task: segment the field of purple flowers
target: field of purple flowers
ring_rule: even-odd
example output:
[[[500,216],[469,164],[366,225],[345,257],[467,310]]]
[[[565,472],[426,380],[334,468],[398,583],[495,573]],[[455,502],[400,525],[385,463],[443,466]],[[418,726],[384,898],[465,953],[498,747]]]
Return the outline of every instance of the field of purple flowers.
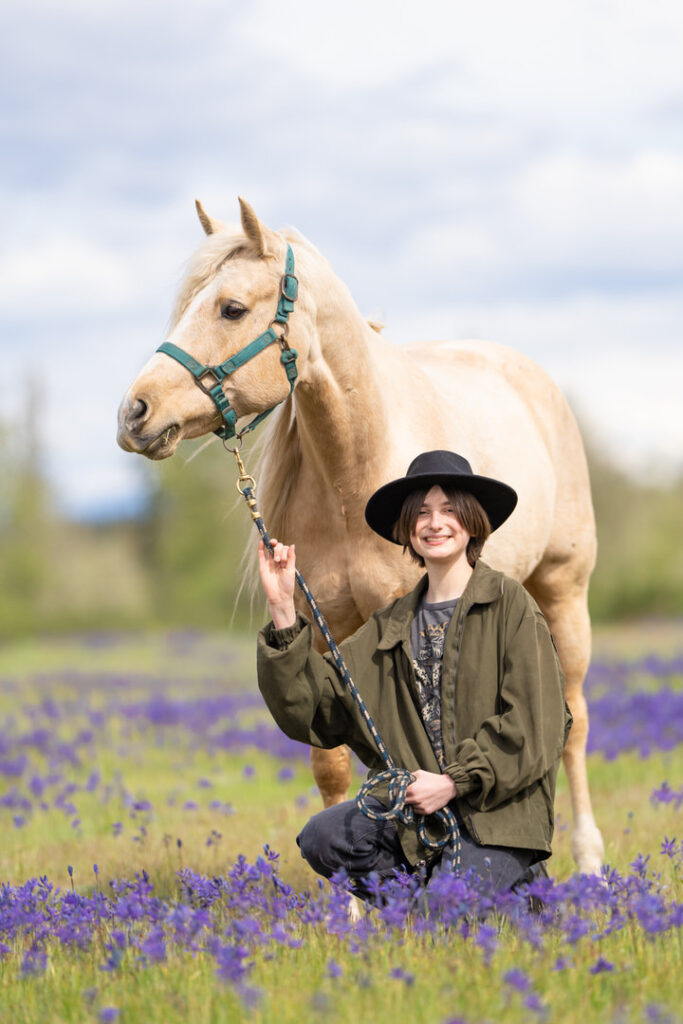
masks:
[[[0,653],[0,962],[0,1007],[3,1021],[189,1021],[389,1020],[399,1012],[409,1021],[452,1022],[553,1020],[676,1021],[679,1017],[683,772],[683,654],[669,645],[664,653],[596,656],[585,687],[591,712],[590,761],[596,814],[605,836],[608,862],[601,879],[575,875],[569,851],[569,802],[562,775],[558,797],[558,827],[550,879],[538,879],[527,892],[492,898],[471,878],[442,878],[434,895],[439,913],[422,913],[417,880],[401,876],[378,890],[378,907],[349,918],[347,882],[321,885],[299,858],[293,837],[319,803],[311,787],[307,749],[283,736],[268,717],[253,682],[252,644],[214,635],[179,633],[148,638],[107,634],[5,647]],[[541,913],[529,913],[529,894],[543,901]]]

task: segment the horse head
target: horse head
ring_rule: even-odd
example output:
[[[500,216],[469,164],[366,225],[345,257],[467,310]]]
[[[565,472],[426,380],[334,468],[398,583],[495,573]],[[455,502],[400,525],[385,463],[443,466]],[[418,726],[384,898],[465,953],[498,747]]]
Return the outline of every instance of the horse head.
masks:
[[[295,304],[287,299],[296,298],[298,284],[286,261],[294,259],[286,238],[263,225],[247,202],[240,198],[241,232],[209,216],[197,200],[197,213],[207,236],[190,263],[175,307],[166,343],[147,362],[123,398],[118,415],[118,444],[124,449],[158,461],[173,455],[181,439],[198,437],[226,426],[220,408],[225,405],[232,420],[271,409],[289,398],[296,374],[296,358],[286,354],[290,347],[298,354],[300,366],[307,356],[313,320],[304,295]],[[261,343],[245,358],[239,354],[256,339]],[[290,338],[287,312],[281,315],[283,305],[293,312]]]

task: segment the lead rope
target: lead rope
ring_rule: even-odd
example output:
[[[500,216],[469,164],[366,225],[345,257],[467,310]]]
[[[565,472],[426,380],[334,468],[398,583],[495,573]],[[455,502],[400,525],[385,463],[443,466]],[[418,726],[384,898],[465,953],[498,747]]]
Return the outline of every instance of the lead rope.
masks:
[[[419,814],[405,801],[407,786],[416,779],[408,770],[397,767],[383,741],[354,682],[318,605],[301,573],[295,568],[295,578],[327,643],[336,666],[366,725],[377,747],[386,769],[364,781],[355,799],[359,810],[371,820],[396,820],[406,825],[415,825],[419,839],[427,849],[435,851],[443,850],[443,856],[454,870],[459,871],[461,863],[461,839],[456,817],[448,806],[429,815],[440,820],[445,834],[436,841],[427,834],[424,815]],[[256,485],[253,477],[246,473],[238,448],[225,447],[236,457],[239,473],[236,484],[238,492],[244,497],[255,525],[268,551],[272,553],[272,542],[259,511],[255,494]],[[389,806],[381,811],[372,808],[368,801],[374,787],[387,783]]]

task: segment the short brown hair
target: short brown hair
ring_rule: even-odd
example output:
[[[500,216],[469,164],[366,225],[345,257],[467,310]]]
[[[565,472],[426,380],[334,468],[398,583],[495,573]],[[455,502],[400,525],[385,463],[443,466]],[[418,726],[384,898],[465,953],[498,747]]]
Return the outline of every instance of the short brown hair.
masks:
[[[470,536],[466,551],[467,559],[470,566],[474,567],[481,553],[483,546],[491,531],[489,519],[479,501],[468,492],[446,486],[442,488],[446,497],[451,504],[455,515],[463,528]],[[415,527],[420,510],[431,487],[425,486],[412,492],[405,498],[397,521],[394,528],[394,538],[418,565],[425,567],[424,559],[413,549],[410,538]]]

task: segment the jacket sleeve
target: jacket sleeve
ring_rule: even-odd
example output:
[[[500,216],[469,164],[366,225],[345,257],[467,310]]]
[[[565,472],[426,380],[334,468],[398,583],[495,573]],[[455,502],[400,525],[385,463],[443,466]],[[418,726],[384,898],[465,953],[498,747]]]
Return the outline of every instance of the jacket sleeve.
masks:
[[[466,798],[469,804],[477,810],[486,811],[504,802],[540,779],[559,762],[572,719],[564,699],[564,678],[552,637],[540,611],[528,608],[506,643],[500,689],[500,712],[484,721],[474,737],[463,739],[455,747],[456,760],[445,769],[455,782],[457,796]]]
[[[332,660],[319,654],[312,646],[313,636],[312,623],[299,613],[295,625],[289,629],[275,630],[271,622],[259,633],[257,653],[257,671],[259,688],[274,719],[283,732],[291,738],[316,747],[331,748],[351,741],[353,726],[345,688]],[[352,655],[353,637],[340,646],[346,660]]]

